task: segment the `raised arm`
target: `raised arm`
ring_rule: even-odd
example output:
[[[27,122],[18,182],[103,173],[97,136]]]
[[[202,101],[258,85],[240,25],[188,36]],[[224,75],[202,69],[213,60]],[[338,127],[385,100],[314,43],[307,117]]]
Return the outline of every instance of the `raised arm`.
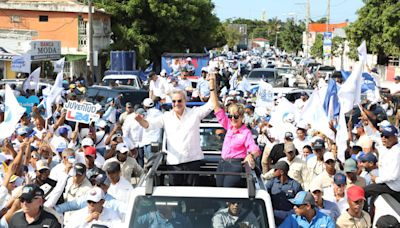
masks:
[[[216,89],[216,78],[215,73],[210,73],[209,78],[210,97],[210,101],[212,104],[214,108],[214,113],[218,112],[221,108],[218,101],[218,97]]]

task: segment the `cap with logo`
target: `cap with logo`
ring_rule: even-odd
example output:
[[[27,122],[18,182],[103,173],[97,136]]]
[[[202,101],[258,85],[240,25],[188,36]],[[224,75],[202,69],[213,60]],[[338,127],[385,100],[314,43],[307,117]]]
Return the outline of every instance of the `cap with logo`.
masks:
[[[396,127],[391,124],[386,126],[381,126],[382,131],[381,132],[382,135],[385,136],[389,137],[390,136],[396,136],[398,133],[398,131]]]
[[[290,132],[286,132],[285,135],[285,139],[293,140],[294,138],[292,133]]]
[[[78,163],[74,165],[74,168],[75,174],[80,175],[82,176],[86,174],[86,166],[82,163]]]
[[[88,201],[92,201],[97,203],[98,202],[102,200],[102,198],[103,200],[105,195],[102,189],[98,187],[96,187],[92,188],[92,189],[88,191],[87,200]]]
[[[368,162],[377,163],[378,161],[376,157],[373,153],[366,153],[362,156],[360,156],[359,160],[362,162]]]
[[[43,197],[44,196],[44,192],[38,185],[34,184],[27,184],[29,185],[25,185],[22,189],[22,193],[19,198],[22,199],[27,200],[31,200],[37,196]]]
[[[355,185],[353,185],[347,189],[347,197],[352,201],[357,201],[361,199],[365,200],[365,192],[363,188],[359,186]]]
[[[64,134],[68,134],[68,128],[64,127],[61,127],[58,131],[59,134],[62,135]]]
[[[288,200],[293,204],[296,205],[300,205],[309,204],[313,206],[315,206],[315,202],[314,198],[310,192],[306,191],[299,191],[294,198]]]
[[[339,186],[343,185],[347,183],[346,177],[345,175],[341,173],[338,173],[334,175],[334,183]]]
[[[318,139],[313,143],[313,147],[312,147],[314,150],[319,149],[323,149],[325,148],[325,144],[324,140],[320,139]]]
[[[121,153],[126,153],[130,150],[129,149],[124,143],[119,143],[116,148],[116,151],[119,151]]]
[[[351,158],[350,158],[346,160],[345,159],[344,168],[344,172],[354,172],[358,170],[357,168],[357,164],[355,160]]]

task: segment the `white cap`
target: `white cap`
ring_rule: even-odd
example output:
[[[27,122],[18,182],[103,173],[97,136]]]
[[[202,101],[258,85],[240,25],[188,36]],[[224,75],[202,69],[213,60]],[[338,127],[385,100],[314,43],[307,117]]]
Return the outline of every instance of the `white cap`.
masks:
[[[332,152],[326,152],[325,154],[324,152],[323,159],[324,157],[324,162],[328,161],[329,160],[334,160],[335,162],[335,160],[334,156]]]
[[[390,126],[391,124],[388,120],[384,120],[376,125],[384,127],[386,126]]]
[[[187,61],[192,61],[191,57],[187,57],[186,60]]]
[[[143,106],[146,107],[153,107],[154,106],[154,102],[151,98],[147,98],[143,100]]]
[[[203,67],[202,66],[201,71],[207,72],[208,74],[208,67]]]
[[[90,190],[89,191],[87,195],[87,201],[92,201],[97,203],[98,202],[103,199],[104,199],[104,195],[105,195],[102,189],[98,187],[94,187]]]
[[[130,150],[129,149],[124,143],[120,143],[116,146],[116,150],[120,152],[121,153],[126,153]]]
[[[165,76],[167,73],[168,72],[164,69],[162,69],[160,73],[161,76]]]
[[[84,138],[81,143],[82,147],[87,146],[93,146],[94,144],[93,140],[90,138]]]
[[[49,169],[47,161],[43,160],[40,160],[36,162],[36,170],[39,171],[43,169]]]
[[[101,119],[96,123],[97,127],[104,128],[105,128],[105,127],[107,124],[108,123],[104,120]]]

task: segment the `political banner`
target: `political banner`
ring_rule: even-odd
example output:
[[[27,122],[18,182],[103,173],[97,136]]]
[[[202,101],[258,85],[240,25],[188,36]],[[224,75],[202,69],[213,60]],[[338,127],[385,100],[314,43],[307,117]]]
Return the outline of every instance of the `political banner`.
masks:
[[[30,114],[34,105],[38,105],[40,102],[40,100],[38,96],[33,95],[28,98],[27,98],[24,96],[18,96],[17,99],[18,103],[23,107],[27,110],[25,111],[29,116]]]
[[[99,119],[99,115],[95,113],[97,112],[97,110],[96,106],[94,104],[87,102],[80,103],[76,101],[71,101],[71,100],[64,104],[64,108],[67,110],[66,117],[67,120],[82,123],[88,124],[92,121],[95,121]]]
[[[30,56],[28,55],[24,55],[20,56],[14,56],[12,60],[11,66],[11,70],[15,72],[31,73],[31,65]]]

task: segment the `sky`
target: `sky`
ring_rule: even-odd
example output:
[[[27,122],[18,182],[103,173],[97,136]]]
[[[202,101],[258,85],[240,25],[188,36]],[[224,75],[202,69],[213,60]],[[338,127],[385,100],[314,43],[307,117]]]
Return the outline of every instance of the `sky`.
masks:
[[[266,19],[277,17],[282,20],[284,20],[289,17],[293,17],[298,20],[304,20],[306,16],[306,0],[212,0],[215,5],[215,14],[223,21],[229,18],[235,18],[262,19],[263,12],[265,12]],[[330,0],[331,10],[330,11],[330,23],[336,23],[343,22],[347,19],[351,22],[355,21],[357,17],[356,11],[364,5],[362,0]],[[328,2],[329,0],[310,0],[310,4],[311,20],[317,20],[326,16]]]

